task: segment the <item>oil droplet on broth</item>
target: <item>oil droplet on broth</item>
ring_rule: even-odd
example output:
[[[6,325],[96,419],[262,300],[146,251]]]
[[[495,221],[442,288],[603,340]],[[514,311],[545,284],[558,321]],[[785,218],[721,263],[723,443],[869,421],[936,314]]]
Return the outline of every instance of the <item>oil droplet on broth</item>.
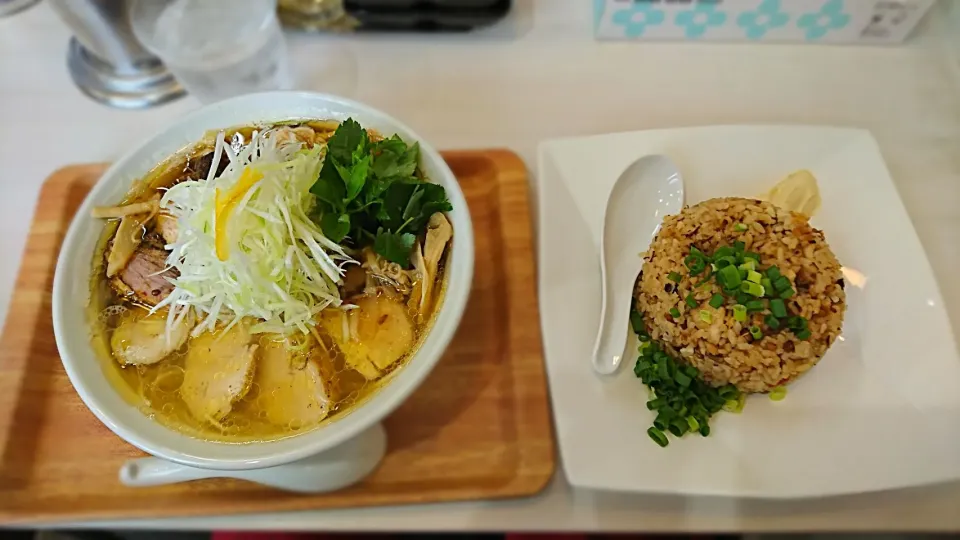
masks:
[[[183,382],[184,374],[184,369],[178,366],[164,366],[154,379],[153,386],[158,392],[168,394],[178,392]]]

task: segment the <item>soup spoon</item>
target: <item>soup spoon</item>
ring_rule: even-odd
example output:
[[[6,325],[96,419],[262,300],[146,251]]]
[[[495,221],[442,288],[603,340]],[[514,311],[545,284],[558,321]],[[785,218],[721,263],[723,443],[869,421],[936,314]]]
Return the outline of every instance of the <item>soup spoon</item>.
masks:
[[[624,358],[629,328],[629,315],[633,299],[633,289],[642,264],[641,253],[646,250],[665,216],[678,213],[682,208],[684,197],[683,180],[675,164],[664,155],[647,155],[633,162],[620,176],[614,185],[608,199],[601,234],[601,316],[592,359],[594,371],[606,376],[616,372]]]
[[[355,437],[333,448],[298,461],[266,468],[238,470],[213,470],[183,465],[155,457],[140,458],[127,461],[120,467],[119,476],[122,484],[133,487],[154,486],[210,478],[231,478],[249,481],[284,490],[305,493],[318,493],[336,490],[355,483],[368,475],[382,459],[386,448],[386,435],[382,426],[378,423]]]

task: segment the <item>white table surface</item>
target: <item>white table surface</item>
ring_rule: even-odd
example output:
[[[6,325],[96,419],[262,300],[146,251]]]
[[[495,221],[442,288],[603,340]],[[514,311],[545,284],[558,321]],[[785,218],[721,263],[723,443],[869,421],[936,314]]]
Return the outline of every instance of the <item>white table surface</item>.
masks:
[[[861,127],[873,130],[940,283],[956,335],[960,335],[960,282],[953,276],[960,263],[960,88],[954,47],[944,36],[945,6],[940,7],[908,46],[884,48],[756,45],[597,43],[591,38],[590,3],[583,0],[517,0],[512,19],[480,34],[447,37],[431,36],[324,37],[296,34],[289,39],[300,88],[344,94],[395,114],[441,148],[506,147],[518,152],[535,175],[535,151],[539,140],[555,137],[641,129],[724,123],[803,123]],[[960,486],[952,485],[823,500],[780,503],[726,499],[632,496],[571,489],[560,472],[542,495],[523,500],[97,524],[91,526],[240,529],[292,529],[659,530],[931,530],[960,529]],[[110,161],[198,104],[191,97],[150,111],[116,111],[90,101],[75,89],[64,66],[68,31],[45,3],[0,22],[0,249],[0,319],[4,321],[39,188],[50,172],[69,163]]]

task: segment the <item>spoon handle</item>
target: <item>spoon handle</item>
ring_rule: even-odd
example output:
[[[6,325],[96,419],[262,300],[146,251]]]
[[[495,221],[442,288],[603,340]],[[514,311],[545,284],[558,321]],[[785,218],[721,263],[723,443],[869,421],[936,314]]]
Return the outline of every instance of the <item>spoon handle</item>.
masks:
[[[200,479],[218,476],[218,471],[208,470],[186,466],[153,457],[128,460],[121,467],[119,473],[121,483],[128,486],[137,487],[154,486]]]
[[[186,466],[155,457],[140,458],[127,461],[120,467],[119,476],[122,484],[133,487],[155,486],[186,481],[221,477],[245,480],[288,491],[308,493],[321,493],[343,488],[357,482],[372,472],[383,458],[386,448],[386,432],[378,422],[359,434],[332,448],[297,461],[260,469],[218,470]]]
[[[621,294],[625,291],[631,291],[632,280],[625,288],[612,286],[609,282],[615,278],[606,266],[605,259],[601,253],[601,314],[599,327],[593,355],[593,365],[596,372],[605,375],[610,375],[617,371],[624,357],[628,334],[628,328],[629,312],[632,300],[632,294]]]

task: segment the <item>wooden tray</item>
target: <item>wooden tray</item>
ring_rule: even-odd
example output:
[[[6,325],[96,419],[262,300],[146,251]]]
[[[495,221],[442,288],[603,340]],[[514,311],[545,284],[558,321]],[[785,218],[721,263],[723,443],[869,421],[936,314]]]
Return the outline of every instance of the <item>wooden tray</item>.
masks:
[[[144,455],[112,433],[88,411],[69,382],[58,356],[51,321],[51,292],[55,262],[68,222],[104,168],[104,164],[70,166],[53,173],[42,189],[0,345],[0,522],[181,516],[312,509],[528,496],[543,489],[555,471],[554,443],[548,405],[539,325],[526,171],[521,159],[506,150],[450,152],[444,156],[458,177],[469,204],[476,236],[476,266],[472,296],[459,330],[449,350],[420,389],[384,422],[388,433],[388,452],[380,467],[364,482],[336,493],[321,495],[294,495],[240,481],[220,479],[151,488],[128,488],[118,483],[118,468],[124,460]]]

